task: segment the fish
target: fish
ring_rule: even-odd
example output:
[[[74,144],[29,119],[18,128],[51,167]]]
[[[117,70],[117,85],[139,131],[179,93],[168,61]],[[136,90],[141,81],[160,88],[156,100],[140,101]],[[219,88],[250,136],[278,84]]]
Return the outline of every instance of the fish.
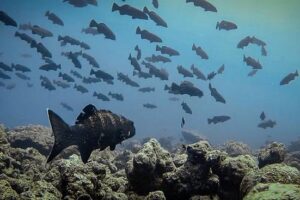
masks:
[[[116,40],[116,37],[112,30],[105,24],[103,23],[97,23],[94,19],[90,21],[89,27],[93,27],[97,28],[98,33],[103,34],[107,39]]]
[[[74,67],[81,69],[82,67],[82,66],[78,58],[78,57],[81,53],[74,52],[76,53],[74,53],[70,51],[71,52],[62,52],[62,55],[66,56],[67,58],[71,60],[74,65]]]
[[[0,71],[0,78],[3,79],[11,79],[11,77],[3,72],[2,71],[1,69]]]
[[[59,26],[64,26],[64,22],[55,14],[49,11],[46,11],[45,16],[54,24],[61,25]]]
[[[144,106],[143,107],[150,109],[154,109],[158,107],[157,106],[153,104],[147,103],[142,105]]]
[[[61,46],[65,46],[67,44],[79,46],[82,48],[87,50],[91,48],[90,47],[89,45],[74,38],[69,36],[63,36],[59,35],[58,37],[58,41],[60,41],[61,45]]]
[[[125,4],[121,6],[117,5],[119,4],[113,3],[112,10],[112,12],[117,11],[119,11],[119,14],[122,15],[127,15],[132,17],[132,19],[141,19],[148,20],[148,16],[142,11],[127,4]]]
[[[143,12],[147,14],[150,18],[151,20],[155,22],[157,26],[168,27],[166,22],[155,12],[153,11],[149,11],[147,7],[145,6],[143,10]]]
[[[133,71],[133,76],[139,76],[137,77],[147,79],[152,77],[152,74],[146,72],[140,71]]]
[[[48,63],[46,64],[45,64],[39,67],[40,70],[49,71],[53,70],[54,71],[58,71],[56,70],[61,69],[61,64],[49,63],[51,64]]]
[[[114,99],[118,100],[119,101],[123,101],[124,99],[123,95],[119,93],[115,93],[109,92],[108,95],[112,97]]]
[[[251,43],[252,43],[252,38],[249,36],[247,36],[241,40],[240,41],[237,45],[237,48],[242,48],[242,49],[247,46]]]
[[[97,29],[97,28],[92,27],[88,27],[86,28],[82,28],[81,32],[87,34],[96,35],[100,34]]]
[[[186,129],[182,129],[181,132],[181,134],[185,142],[189,144],[195,143],[199,141],[207,140],[207,137],[202,134],[201,134],[199,130],[192,130]],[[186,145],[184,145],[184,149],[186,149]]]
[[[260,118],[262,121],[265,120],[266,116],[264,112],[263,111],[260,115]]]
[[[84,94],[84,93],[88,93],[89,92],[88,89],[81,85],[77,84],[75,84],[74,87],[76,90]]]
[[[33,56],[30,54],[24,53],[20,55],[21,57],[26,58],[31,58]]]
[[[261,55],[263,56],[267,56],[267,49],[266,51],[265,46],[261,46]]]
[[[141,59],[141,50],[137,44],[134,49],[137,51],[137,58],[136,56],[137,60],[139,60]]]
[[[212,97],[215,97],[213,98],[217,101],[215,102],[220,102],[225,104],[226,102],[226,101],[223,97],[216,89],[217,88],[213,88],[209,82],[209,89]]]
[[[61,102],[60,105],[64,108],[69,111],[74,111],[74,110],[71,106],[64,102]]]
[[[208,59],[209,58],[207,54],[200,46],[198,47],[197,48],[195,44],[193,44],[192,49],[192,50],[196,52],[196,54],[202,58],[203,59]]]
[[[2,21],[5,25],[10,26],[18,27],[17,26],[17,22],[6,13],[4,11],[0,11],[0,21]]]
[[[277,124],[276,121],[271,120],[267,120],[265,121],[264,121],[258,124],[258,127],[261,128],[265,129],[268,128],[272,128]]]
[[[59,77],[60,77],[64,80],[68,82],[75,82],[75,80],[69,75],[65,73],[59,72]]]
[[[9,66],[6,64],[2,62],[0,62],[0,69],[4,70],[5,71],[13,71],[13,69]]]
[[[256,69],[254,69],[248,73],[248,76],[252,77],[256,74],[258,70]]]
[[[207,120],[208,124],[214,123],[212,124],[222,123],[231,119],[231,118],[230,116],[222,115],[220,116],[215,116],[211,118],[208,118]]]
[[[185,77],[193,77],[193,73],[189,71],[189,70],[185,68],[181,65],[178,65],[177,68],[178,73],[183,75]]]
[[[165,85],[165,88],[163,88],[169,92],[169,93],[174,94],[178,94],[182,95],[186,94],[190,96],[195,96],[201,98],[203,96],[203,92],[198,88],[194,86],[194,84],[188,81],[184,81],[179,84],[179,85],[173,82],[170,86]]]
[[[237,29],[237,25],[235,23],[228,21],[222,20],[221,22],[217,22],[216,29],[221,30],[228,30],[226,31],[231,30]]]
[[[154,92],[155,90],[155,88],[153,87],[142,87],[144,88],[140,88],[137,90],[143,93],[150,92]]]
[[[50,91],[57,89],[55,87],[48,78],[44,76],[40,76],[41,84],[41,86],[45,88]]]
[[[54,84],[64,89],[66,88],[70,88],[71,86],[71,85],[63,81],[59,80],[53,80],[53,84]]]
[[[161,55],[155,55],[153,53],[151,57],[146,57],[145,59],[146,61],[155,63],[158,62],[162,62],[164,63],[171,62],[171,59],[163,56]]]
[[[122,81],[120,82],[124,82],[124,83],[133,87],[139,87],[139,84],[136,82],[132,80],[128,77],[129,76],[122,73],[117,73],[118,80]]]
[[[95,97],[98,99],[102,100],[103,101],[110,101],[110,99],[105,95],[101,93],[98,93],[94,92],[93,95]]]
[[[149,63],[147,63],[143,61],[142,64],[144,64],[146,68],[150,69],[149,70],[149,74],[153,75],[153,76],[161,79],[162,80],[168,80],[169,75],[167,71],[166,70],[162,68],[160,69]]]
[[[193,73],[197,78],[198,79],[200,79],[206,81],[207,79],[205,75],[197,68],[193,65],[195,64],[192,64],[191,67],[191,69]]]
[[[256,61],[255,59],[249,56],[247,58],[244,54],[243,61],[249,66],[250,66],[254,69],[262,69],[262,65],[260,64],[259,60]]]
[[[26,24],[19,24],[18,29],[21,30],[25,31],[33,29],[32,28],[32,27],[31,23],[26,23],[28,24],[24,23]]]
[[[91,65],[96,68],[100,68],[99,64],[98,63],[95,58],[90,55],[86,53],[82,53],[81,56],[86,59],[89,63]]]
[[[111,80],[111,82],[114,78],[113,76],[101,70],[96,70],[96,71],[92,69],[91,68],[90,75],[96,75],[94,76],[104,81],[107,80]]]
[[[28,35],[24,33],[19,33],[21,32],[16,31],[14,36],[17,37],[26,42],[29,44],[30,44],[35,40],[33,38]]]
[[[177,97],[169,97],[169,100],[172,101],[179,101],[179,98]]]
[[[11,90],[15,88],[16,86],[16,84],[15,83],[11,83],[7,85],[6,88],[6,89]]]
[[[154,42],[161,43],[162,41],[162,39],[158,36],[153,33],[152,33],[145,29],[144,30],[140,30],[142,29],[138,26],[136,29],[136,34],[141,35],[141,39],[144,39],[150,41],[150,43]]]
[[[223,73],[225,69],[225,65],[223,63],[222,67],[221,65],[217,71],[218,74],[222,74]]]
[[[159,3],[158,0],[152,0],[152,5],[155,6],[153,7],[157,9],[159,7]]]
[[[48,37],[52,37],[53,35],[53,33],[48,30],[37,25],[33,25],[31,29],[32,34],[34,34],[38,35],[42,38]]]
[[[181,103],[182,109],[186,112],[184,113],[191,114],[192,114],[192,110],[191,109],[188,105],[187,103],[183,102]]]
[[[22,73],[18,72],[16,72],[15,75],[21,79],[24,80],[30,80],[30,77],[29,77]]]
[[[83,79],[83,76],[81,74],[74,70],[71,70],[70,73],[76,77],[80,79]]]
[[[83,77],[82,82],[86,84],[97,83],[101,82],[101,79],[100,79],[96,77],[87,77],[89,78]]]
[[[29,72],[32,70],[27,67],[23,65],[17,64],[13,64],[12,63],[11,68],[16,70],[17,71],[25,72]]]
[[[170,56],[179,56],[180,54],[177,50],[170,48],[172,47],[162,46],[156,45],[156,51],[160,51],[162,54],[166,54]]]
[[[207,75],[207,79],[210,80],[212,80],[217,74],[217,73],[213,71],[214,72],[212,72]]]
[[[294,81],[296,77],[299,76],[298,70],[297,69],[294,73],[290,73],[283,78],[280,82],[280,85],[284,85],[289,84],[293,79]]]
[[[260,39],[259,39],[254,36],[251,38],[251,43],[254,44],[259,45],[257,46],[262,46],[262,47],[266,45],[266,43]]]
[[[134,68],[134,70],[141,71],[141,69],[140,65],[137,60],[137,58],[131,56],[131,54],[129,54],[128,61],[129,59],[131,64]]]
[[[84,7],[88,5],[92,5],[96,6],[98,5],[97,0],[63,0],[63,2],[68,2],[69,4],[74,6],[75,7]]]
[[[183,128],[185,124],[185,120],[184,117],[182,117],[181,122],[181,128]]]
[[[200,7],[202,8],[206,11],[217,12],[217,10],[215,6],[210,3],[206,0],[186,0],[186,3],[190,3],[190,2],[194,4],[194,6]]]
[[[42,43],[37,43],[34,39],[31,43],[31,48],[36,48],[37,52],[41,54],[43,58],[45,57],[52,58],[52,54],[51,53]]]
[[[53,134],[55,138],[54,141],[55,141],[50,154],[47,159],[47,164],[51,161],[64,149],[71,145],[77,145],[81,156],[81,158],[83,163],[87,163],[88,160],[92,151],[99,148],[101,152],[109,146],[111,151],[115,149],[116,145],[121,143],[121,142],[134,136],[135,132],[134,122],[120,115],[115,114],[108,110],[98,110],[93,104],[88,104],[79,115],[76,120],[75,125],[70,126],[63,121],[61,117],[56,114],[56,113],[49,109],[47,111]]]

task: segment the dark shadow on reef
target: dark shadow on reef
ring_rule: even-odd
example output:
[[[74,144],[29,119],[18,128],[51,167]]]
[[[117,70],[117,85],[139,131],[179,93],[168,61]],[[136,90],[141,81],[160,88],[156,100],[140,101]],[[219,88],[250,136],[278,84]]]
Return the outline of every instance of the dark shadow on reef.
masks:
[[[202,140],[187,145],[175,144],[171,138],[162,138],[158,140],[151,138],[140,141],[132,139],[119,146],[115,151],[106,150],[93,152],[87,164],[83,164],[75,147],[68,148],[50,164],[46,164],[46,157],[49,153],[53,140],[49,127],[31,125],[10,130],[0,127],[0,199],[41,199],[88,200],[92,199],[117,200],[161,200],[165,199],[176,200],[215,200],[222,199],[226,200],[281,199],[299,199],[300,193],[300,175],[299,168],[300,164],[299,149],[295,148],[295,143],[286,149],[283,144],[273,142],[256,151],[251,150],[247,145],[239,142],[231,141],[220,147],[216,148],[211,146],[208,141]]]

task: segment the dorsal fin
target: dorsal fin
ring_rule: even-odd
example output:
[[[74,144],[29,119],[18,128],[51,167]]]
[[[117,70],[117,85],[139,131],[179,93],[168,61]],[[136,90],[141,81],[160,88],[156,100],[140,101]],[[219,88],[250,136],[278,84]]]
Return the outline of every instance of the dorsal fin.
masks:
[[[76,120],[75,124],[79,124],[81,123],[88,118],[93,115],[97,112],[97,110],[95,106],[91,104],[88,105],[84,107],[82,112],[79,115]]]

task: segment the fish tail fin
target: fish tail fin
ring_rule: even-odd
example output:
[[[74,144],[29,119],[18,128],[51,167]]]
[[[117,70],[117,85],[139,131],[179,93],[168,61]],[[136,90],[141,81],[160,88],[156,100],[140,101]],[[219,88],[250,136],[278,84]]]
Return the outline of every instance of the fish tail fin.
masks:
[[[97,23],[93,18],[90,22],[89,26],[92,27],[97,27],[98,24]]]
[[[130,53],[128,59],[131,60],[132,58],[131,54]]]
[[[296,70],[295,75],[295,76],[299,76],[298,70]]]
[[[149,11],[147,7],[146,6],[143,8],[143,12],[147,14],[149,13]]]
[[[217,27],[215,28],[220,30],[220,25],[219,27],[220,23],[218,22],[217,22],[216,26]]]
[[[137,50],[139,49],[138,45],[136,45],[134,49]]]
[[[52,148],[51,152],[48,158],[47,159],[47,163],[48,163],[54,159],[61,151],[71,145],[71,140],[72,132],[68,124],[67,124],[55,113],[51,110],[47,109],[49,119],[52,129],[54,137],[54,144]]]
[[[94,73],[96,72],[92,69],[91,68],[90,75],[96,74]]]
[[[20,34],[17,30],[14,35],[15,36],[20,36]]]
[[[161,49],[162,48],[158,45],[156,45],[156,51],[160,51]]]
[[[93,96],[96,96],[96,92],[95,93],[94,91]]]
[[[46,11],[45,16],[49,16],[50,12],[48,11],[50,10]]]
[[[115,3],[113,3],[112,10],[112,12],[118,10],[119,10],[120,6],[119,6]]]
[[[195,44],[193,44],[192,49],[192,50],[196,50],[196,48]]]
[[[209,119],[207,119],[209,125],[210,124],[212,123],[212,119],[207,118]]]
[[[136,34],[141,34],[141,30],[139,26],[138,26],[136,30]]]
[[[58,41],[64,40],[63,39],[63,38],[60,34],[58,37]]]
[[[165,85],[164,90],[170,90],[170,87],[167,85]]]
[[[243,56],[243,60],[245,63],[246,59],[246,56],[244,54]]]

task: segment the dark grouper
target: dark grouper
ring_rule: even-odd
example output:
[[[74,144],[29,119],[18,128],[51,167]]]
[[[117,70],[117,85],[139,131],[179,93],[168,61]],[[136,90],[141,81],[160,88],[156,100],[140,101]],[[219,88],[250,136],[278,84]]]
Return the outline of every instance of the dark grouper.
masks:
[[[84,108],[82,113],[80,113],[76,120],[75,125],[71,126],[67,124],[55,113],[51,110],[48,109],[48,114],[52,129],[55,139],[54,145],[50,154],[48,158],[47,163],[54,159],[62,150],[72,145],[77,145],[80,152],[82,160],[85,164],[88,160],[92,151],[96,149],[104,150],[105,148],[109,146],[110,150],[114,150],[116,145],[120,143],[124,140],[133,137],[135,134],[135,130],[134,123],[122,116],[117,115],[107,110],[97,110],[95,106],[89,104]]]

